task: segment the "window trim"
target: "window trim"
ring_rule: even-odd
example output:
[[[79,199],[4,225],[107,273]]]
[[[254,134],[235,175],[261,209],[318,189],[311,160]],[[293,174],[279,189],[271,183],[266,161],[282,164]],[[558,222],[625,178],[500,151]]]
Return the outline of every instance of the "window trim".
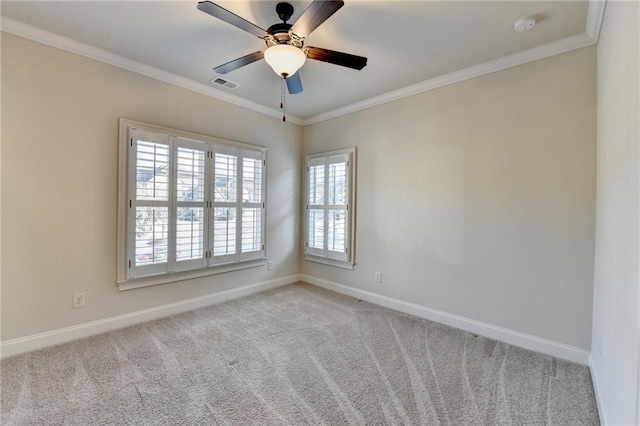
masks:
[[[267,221],[267,173],[266,169],[267,159],[267,147],[241,143],[213,137],[120,118],[119,123],[117,202],[116,269],[116,283],[120,291],[160,284],[174,282],[250,268],[265,266],[267,257],[266,227]],[[259,259],[244,260],[218,265],[212,265],[205,261],[206,266],[201,268],[170,272],[164,272],[157,274],[131,278],[127,278],[129,257],[127,251],[130,237],[128,230],[130,226],[128,217],[130,185],[129,178],[133,172],[129,169],[129,134],[131,127],[143,132],[161,133],[178,138],[208,143],[219,147],[224,146],[234,149],[242,149],[261,152],[263,157],[265,170],[262,185],[264,209],[262,217],[261,236],[264,248]]]
[[[309,154],[305,156],[304,167],[304,194],[303,203],[304,219],[303,221],[304,225],[302,242],[304,259],[308,261],[346,269],[354,269],[356,264],[355,258],[356,212],[356,195],[357,149],[354,147],[338,150]],[[320,159],[326,160],[338,155],[347,155],[349,164],[348,171],[348,182],[347,209],[348,225],[347,260],[336,259],[329,256],[324,256],[311,253],[308,246],[309,224],[309,164],[315,160]],[[325,201],[327,201],[326,193],[325,195]]]

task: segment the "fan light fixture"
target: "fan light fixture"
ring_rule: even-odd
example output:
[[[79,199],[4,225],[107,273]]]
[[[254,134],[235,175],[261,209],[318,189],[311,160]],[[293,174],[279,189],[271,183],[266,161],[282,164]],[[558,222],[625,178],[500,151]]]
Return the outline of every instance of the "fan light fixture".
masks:
[[[268,48],[264,53],[264,59],[269,64],[276,74],[285,78],[294,75],[302,67],[306,60],[306,55],[300,48],[287,44],[278,44]]]

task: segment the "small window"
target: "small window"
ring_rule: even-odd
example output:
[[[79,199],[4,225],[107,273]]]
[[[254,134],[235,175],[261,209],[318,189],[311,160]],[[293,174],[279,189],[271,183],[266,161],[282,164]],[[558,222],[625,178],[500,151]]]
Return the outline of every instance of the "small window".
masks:
[[[355,190],[355,160],[356,152],[355,148],[309,155],[306,156],[306,185],[305,259],[311,261],[352,269],[354,265],[354,232]]]
[[[122,288],[132,288],[265,264],[265,197],[266,149],[228,142],[208,137],[121,120],[121,169],[119,189],[120,204],[123,208],[119,215],[118,282]]]

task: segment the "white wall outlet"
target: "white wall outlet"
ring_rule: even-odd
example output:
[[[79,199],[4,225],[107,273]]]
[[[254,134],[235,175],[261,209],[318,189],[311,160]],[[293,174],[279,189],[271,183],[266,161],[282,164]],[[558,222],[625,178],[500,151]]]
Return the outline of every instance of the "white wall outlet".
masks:
[[[267,269],[269,270],[273,270],[273,261],[268,261],[267,264]]]
[[[375,282],[380,283],[382,280],[382,273],[380,272],[375,272],[374,276]]]
[[[84,307],[85,305],[85,294],[83,293],[77,293],[72,296],[72,306],[73,308],[77,308]]]

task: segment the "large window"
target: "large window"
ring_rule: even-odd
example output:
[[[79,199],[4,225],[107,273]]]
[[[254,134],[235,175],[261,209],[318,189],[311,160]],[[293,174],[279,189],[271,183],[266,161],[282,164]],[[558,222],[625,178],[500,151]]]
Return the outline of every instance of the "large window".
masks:
[[[233,143],[207,137],[121,120],[121,167],[119,191],[121,209],[119,227],[119,250],[118,281],[123,289],[171,281],[262,264],[265,257],[265,185],[266,149]]]
[[[353,222],[355,207],[354,186],[355,170],[355,148],[343,150],[316,154],[306,156],[306,184],[305,259],[347,268],[353,268],[354,262],[353,244],[354,236],[354,229]]]

